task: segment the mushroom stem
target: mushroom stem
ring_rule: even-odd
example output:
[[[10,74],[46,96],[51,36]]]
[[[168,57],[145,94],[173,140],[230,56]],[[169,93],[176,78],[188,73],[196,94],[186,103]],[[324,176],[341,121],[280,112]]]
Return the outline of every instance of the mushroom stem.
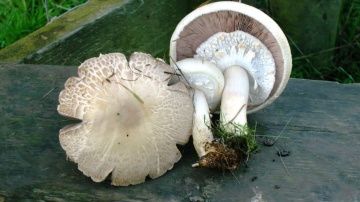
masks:
[[[194,99],[193,97],[194,106],[195,110],[193,118],[193,143],[196,150],[199,156],[200,157],[201,157],[207,154],[205,147],[207,143],[210,143],[214,140],[213,135],[211,129],[211,123],[208,104],[206,98],[205,94],[200,90],[194,88]]]
[[[236,135],[241,135],[243,130],[241,130],[241,126],[246,126],[247,122],[247,116],[246,118],[247,110],[247,106],[249,94],[249,78],[246,70],[239,66],[235,65],[226,69],[223,73],[225,81],[225,86],[223,92],[221,103],[221,108],[220,121],[226,132],[230,133],[234,133]]]

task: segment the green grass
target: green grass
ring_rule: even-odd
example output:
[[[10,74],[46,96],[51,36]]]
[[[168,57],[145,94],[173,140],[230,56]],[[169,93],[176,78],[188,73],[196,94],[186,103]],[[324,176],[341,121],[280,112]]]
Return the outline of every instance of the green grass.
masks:
[[[246,125],[242,125],[234,123],[227,123],[231,125],[230,127],[222,125],[218,119],[212,127],[212,131],[214,135],[214,138],[219,140],[222,144],[226,145],[231,148],[244,154],[247,158],[249,157],[251,153],[255,152],[258,148],[256,138],[256,124],[252,129],[250,126]],[[229,128],[232,128],[231,132],[229,132]]]
[[[293,55],[293,70],[291,76],[293,78],[299,78],[320,80],[337,81],[343,83],[360,83],[360,53],[360,28],[360,0],[342,0],[343,3],[339,21],[339,25],[337,33],[336,43],[334,47],[325,49],[318,52],[303,54],[301,52],[293,41],[289,40]],[[326,53],[330,51],[334,53],[331,66],[325,67],[317,67],[311,62],[323,53]],[[257,0],[257,4],[256,7],[261,8],[266,13],[271,16],[270,0]]]
[[[340,23],[337,40],[337,48],[335,52],[334,65],[335,72],[329,75],[330,79],[332,79],[341,82],[348,83],[355,82],[360,83],[360,19],[360,0],[345,0],[340,20]],[[337,76],[337,72],[342,76]]]
[[[337,38],[335,47],[318,52],[305,55],[297,53],[296,49],[296,45],[289,40],[292,49],[295,53],[293,57],[293,71],[290,77],[297,78],[313,79],[322,80],[337,81],[343,83],[360,83],[360,0],[343,0],[343,6],[340,18]],[[0,0],[0,49],[5,47],[45,25],[49,21],[54,17],[58,16],[74,7],[87,1],[88,0]],[[311,61],[323,52],[333,51],[334,55],[332,65],[328,67],[318,68],[313,65]],[[269,10],[269,0],[257,0],[258,3],[256,7],[262,8],[265,12]],[[47,10],[44,5],[47,5]]]
[[[38,29],[42,27],[47,23],[54,17],[58,16],[74,7],[87,1],[88,0],[0,0],[0,49],[5,47]]]

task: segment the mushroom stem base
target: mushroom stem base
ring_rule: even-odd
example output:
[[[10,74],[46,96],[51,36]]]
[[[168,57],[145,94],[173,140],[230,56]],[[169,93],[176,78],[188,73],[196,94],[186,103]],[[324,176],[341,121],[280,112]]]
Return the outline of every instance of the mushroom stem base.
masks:
[[[209,108],[206,99],[205,95],[202,91],[195,88],[193,97],[194,96],[193,100],[195,109],[193,119],[193,132],[192,130],[193,142],[194,146],[199,156],[200,157],[201,157],[207,154],[206,149],[206,144],[213,141],[213,135],[211,129],[211,122]]]
[[[212,128],[214,135],[215,140],[211,142],[205,143],[205,155],[200,157],[199,161],[195,164],[193,164],[193,167],[200,167],[215,168],[223,170],[232,170],[238,168],[239,164],[247,160],[251,153],[257,152],[257,145],[255,137],[255,129],[250,129],[247,125],[243,126],[241,130],[245,133],[240,136],[233,133],[227,133],[219,122]]]
[[[212,142],[214,143],[210,143],[206,146],[212,151],[207,152],[207,154],[201,157],[196,165],[200,167],[213,168],[224,170],[232,170],[237,168],[240,163],[244,161],[243,155],[239,152],[218,142]]]

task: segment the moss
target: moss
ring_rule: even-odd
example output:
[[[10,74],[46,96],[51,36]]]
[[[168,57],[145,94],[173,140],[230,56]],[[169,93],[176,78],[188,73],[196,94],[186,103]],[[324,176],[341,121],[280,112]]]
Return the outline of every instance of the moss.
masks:
[[[237,168],[240,163],[245,163],[249,157],[251,153],[254,153],[258,151],[255,132],[256,132],[256,125],[253,129],[247,125],[243,125],[232,123],[228,123],[233,125],[233,131],[226,131],[224,125],[220,123],[217,119],[212,126],[212,130],[214,137],[214,142],[208,143],[205,147],[207,154],[199,159],[198,165],[201,167],[214,168],[225,170],[232,170]]]

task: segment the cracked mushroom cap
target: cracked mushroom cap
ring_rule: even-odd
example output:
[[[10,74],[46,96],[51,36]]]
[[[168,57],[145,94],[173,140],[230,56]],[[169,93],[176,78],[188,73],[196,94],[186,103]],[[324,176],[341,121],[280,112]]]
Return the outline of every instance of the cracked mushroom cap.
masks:
[[[180,82],[171,86],[167,86],[169,75],[163,72],[173,72],[173,69],[160,60],[143,53],[133,53],[128,62],[122,53],[112,53],[89,59],[82,63],[78,70],[78,77],[69,78],[65,84],[65,89],[60,93],[59,98],[58,112],[64,116],[83,121],[60,129],[60,142],[68,158],[78,164],[79,170],[97,182],[103,181],[111,173],[112,184],[118,186],[125,186],[144,182],[146,177],[157,178],[173,167],[174,163],[181,159],[181,154],[176,145],[187,143],[192,129],[193,106],[192,101],[184,84]]]
[[[254,49],[258,49],[259,45],[264,45],[271,54],[276,68],[274,84],[264,101],[248,106],[247,112],[250,113],[257,111],[272,103],[283,91],[289,79],[292,67],[292,61],[290,48],[287,39],[279,26],[268,16],[261,11],[251,6],[237,2],[226,1],[207,4],[195,10],[182,19],[176,28],[172,36],[170,43],[170,56],[173,61],[179,61],[188,58],[200,57],[208,59],[200,54],[201,50],[200,46],[207,41],[213,36],[217,37],[218,41],[214,40],[212,44],[208,45],[216,50],[226,39],[226,34],[240,35],[240,39],[235,39],[235,41],[243,40],[246,42],[250,36],[258,39],[260,43],[255,43]],[[238,55],[243,51],[244,58],[247,59],[242,63],[262,63],[257,60],[250,60],[252,56],[249,44],[244,43],[240,44],[233,44],[238,49],[237,51],[231,46],[226,54],[231,55]],[[250,75],[251,80],[258,76]],[[246,70],[246,64],[241,64]],[[238,33],[246,33],[244,34],[236,34]],[[225,35],[220,33],[226,33]]]

